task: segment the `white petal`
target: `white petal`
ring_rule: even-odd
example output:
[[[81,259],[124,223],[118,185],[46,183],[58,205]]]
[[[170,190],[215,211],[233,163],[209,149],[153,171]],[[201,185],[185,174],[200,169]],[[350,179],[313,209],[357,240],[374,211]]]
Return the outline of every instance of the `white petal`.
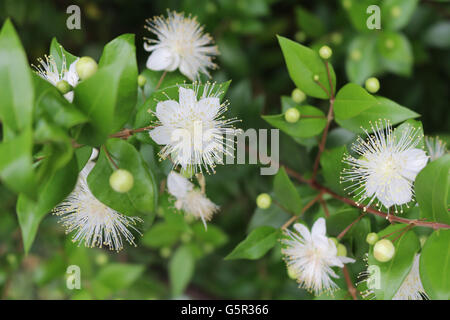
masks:
[[[156,110],[156,115],[160,121],[163,125],[172,125],[177,121],[176,116],[180,111],[180,106],[177,101],[171,100],[165,100],[167,101],[162,101],[157,103]]]
[[[326,223],[324,218],[321,218],[317,219],[312,228],[311,232],[313,236],[316,235],[325,236],[326,234]]]
[[[147,61],[146,66],[149,69],[157,71],[164,70],[165,70],[174,63],[174,58],[170,50],[169,50],[165,48],[160,48],[151,53]]]
[[[197,75],[197,70],[192,65],[188,63],[184,60],[183,59],[180,63],[179,69],[182,74],[183,74],[191,80],[194,81]]]
[[[166,145],[170,143],[171,141],[171,137],[173,129],[173,128],[166,126],[158,126],[149,132],[150,137],[158,144],[162,145]]]
[[[399,178],[401,179],[396,179],[392,180],[390,185],[389,186],[391,197],[392,198],[394,203],[398,205],[404,204],[412,200],[412,192],[410,183],[405,179],[403,178]]]
[[[401,172],[403,176],[413,181],[414,181],[417,175],[425,166],[428,160],[428,157],[424,151],[420,149],[412,149],[403,152],[400,156],[404,162],[404,166]]]
[[[295,225],[294,223],[294,228],[297,232],[298,231],[305,241],[309,241],[311,239],[311,235],[307,227],[302,224],[298,223],[296,223]]]
[[[168,176],[167,181],[167,185],[169,193],[176,197],[177,199],[182,198],[184,198],[187,194],[187,193],[193,189],[193,186],[191,182],[190,182],[185,178],[179,174],[173,171],[171,171]]]
[[[79,80],[79,77],[76,71],[76,63],[78,62],[79,58],[77,58],[70,66],[68,71],[64,74],[64,80],[65,80],[73,87],[75,87],[77,84]]]
[[[194,90],[181,87],[179,89],[179,103],[182,108],[193,108],[196,103],[197,102],[196,97]]]
[[[74,91],[71,91],[67,93],[63,96],[67,99],[66,100],[72,103],[74,98]]]
[[[354,263],[355,261],[354,259],[347,257],[342,256],[338,256],[338,258],[341,262],[345,264],[346,263]]]
[[[197,106],[198,112],[208,119],[214,119],[217,114],[221,106],[219,98],[209,97],[208,98],[204,98],[199,101],[198,100]]]

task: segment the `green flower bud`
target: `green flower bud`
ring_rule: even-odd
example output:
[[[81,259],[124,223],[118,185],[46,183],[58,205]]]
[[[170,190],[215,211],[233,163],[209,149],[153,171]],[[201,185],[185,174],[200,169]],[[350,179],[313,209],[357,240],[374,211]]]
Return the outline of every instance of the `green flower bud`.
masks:
[[[360,51],[361,50],[355,49],[351,51],[350,56],[351,59],[357,61],[361,59],[361,55],[362,55]]]
[[[285,116],[285,120],[289,123],[295,123],[300,119],[301,113],[295,108],[290,108],[286,111]]]
[[[339,243],[338,239],[334,237],[330,237],[329,240],[330,240],[334,243],[336,247],[340,244]]]
[[[378,235],[376,233],[372,232],[372,233],[367,234],[366,238],[366,242],[371,245],[374,245],[378,240]]]
[[[111,174],[109,181],[111,188],[117,192],[121,193],[125,193],[129,191],[130,191],[134,184],[134,178],[132,174],[128,171],[123,169],[118,169]]]
[[[315,74],[313,77],[314,82],[315,81],[319,81],[319,75]]]
[[[96,256],[95,261],[97,265],[101,266],[105,265],[108,262],[109,258],[108,260],[108,255],[104,253],[101,253]]]
[[[391,15],[395,18],[397,18],[401,15],[402,11],[400,7],[398,6],[393,6],[390,11]]]
[[[380,262],[386,262],[392,259],[395,253],[395,248],[393,244],[390,240],[386,239],[382,239],[375,243],[374,249],[373,253],[376,260]]]
[[[385,47],[388,49],[393,49],[395,45],[394,41],[391,39],[386,39],[385,43]]]
[[[212,244],[208,243],[207,243],[203,245],[203,251],[207,254],[211,253],[214,249],[214,246]]]
[[[137,79],[138,83],[138,86],[142,88],[143,87],[144,87],[147,81],[146,77],[142,75],[139,75]]]
[[[294,36],[296,40],[296,41],[301,43],[305,41],[306,39],[306,34],[303,32],[302,31],[298,31]]]
[[[352,6],[352,1],[350,0],[344,0],[342,3],[343,7],[346,9],[350,9]]]
[[[319,49],[319,55],[321,58],[325,60],[329,59],[332,55],[332,50],[329,46],[325,45]]]
[[[342,244],[339,243],[337,246],[337,256],[341,256],[345,257],[347,255],[347,251],[346,247]]]
[[[193,236],[189,233],[186,232],[181,235],[181,240],[183,243],[187,243],[191,241],[192,237]]]
[[[65,94],[69,92],[73,89],[71,85],[65,80],[61,80],[56,84],[56,88],[63,94]]]
[[[263,193],[257,196],[256,202],[257,206],[262,209],[266,209],[270,207],[271,205],[272,200],[270,195],[266,193]]]
[[[169,257],[170,256],[172,252],[171,248],[167,247],[162,247],[164,248],[161,248],[159,252],[161,257],[165,259]]]
[[[306,96],[304,92],[297,88],[293,90],[291,94],[291,98],[292,98],[294,102],[298,104],[302,102],[306,99]]]
[[[332,33],[330,38],[332,43],[336,45],[338,45],[342,43],[343,37],[341,33],[337,32],[334,32]]]
[[[380,86],[379,80],[375,77],[371,77],[366,80],[365,85],[366,90],[370,92],[371,93],[375,93],[379,90]]]
[[[76,66],[76,71],[80,79],[83,80],[87,79],[93,75],[97,72],[98,66],[96,61],[90,57],[84,56],[86,57],[82,57],[77,61]]]
[[[423,235],[419,237],[419,239],[422,249],[423,247],[424,246],[426,242],[428,237],[424,235]]]

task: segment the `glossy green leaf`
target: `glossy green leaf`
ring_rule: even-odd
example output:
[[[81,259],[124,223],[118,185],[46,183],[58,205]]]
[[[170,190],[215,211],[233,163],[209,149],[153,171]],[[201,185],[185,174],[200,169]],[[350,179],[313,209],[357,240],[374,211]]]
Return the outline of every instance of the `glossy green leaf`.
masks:
[[[301,7],[295,8],[296,20],[297,24],[300,28],[306,35],[311,37],[316,38],[324,34],[325,30],[325,26],[321,20],[313,14]]]
[[[107,292],[113,293],[119,290],[125,289],[129,287],[136,281],[139,279],[144,271],[144,266],[140,265],[132,264],[127,264],[113,263],[109,264],[100,270],[96,276],[94,286],[100,284],[104,287],[107,288]],[[99,299],[104,298],[102,297],[98,297]]]
[[[242,242],[238,244],[235,248],[224,260],[244,259],[255,260],[260,258],[266,254],[277,242],[279,234],[279,230],[272,227],[266,226],[262,226],[253,230]]]
[[[141,242],[145,245],[149,247],[154,248],[168,247],[174,245],[184,231],[184,229],[172,224],[165,222],[159,222],[152,226],[150,230],[145,233],[142,238]]]
[[[435,221],[450,224],[450,215],[448,211],[448,195],[450,179],[450,155],[448,154],[431,162],[420,172],[416,178],[414,188],[417,201],[420,207],[420,214],[421,218],[425,218],[430,221]]]
[[[367,12],[367,8],[372,5],[378,5],[380,0],[341,0],[341,4],[348,15],[352,24],[357,31],[364,32],[369,32],[374,31],[367,28],[367,19],[374,13],[368,14]]]
[[[320,160],[320,164],[322,168],[322,174],[325,180],[325,184],[335,192],[342,193],[342,188],[340,182],[340,175],[342,171],[343,167],[343,157],[347,149],[346,149],[346,145],[327,150],[324,150],[321,156]]]
[[[422,284],[428,296],[434,300],[450,300],[450,277],[449,273],[450,265],[450,230],[445,230],[441,229],[433,232],[426,242],[421,253],[419,267],[420,276]]]
[[[228,237],[226,233],[221,229],[219,227],[209,223],[207,231],[202,223],[198,222],[193,225],[192,229],[194,236],[199,242],[204,243],[210,244],[216,247],[222,246],[228,241]]]
[[[372,34],[368,34],[366,35],[359,35],[354,38],[349,45],[348,49],[348,53],[345,66],[347,75],[350,81],[360,85],[362,85],[366,79],[376,74],[380,70],[376,50],[376,37]]]
[[[380,54],[381,60],[381,65],[387,70],[400,75],[408,76],[412,73],[413,59],[413,54],[411,45],[408,39],[402,33],[390,32],[387,31],[380,34],[377,40],[377,49]]]
[[[300,44],[286,38],[277,35],[280,46],[282,50],[289,74],[296,86],[306,94],[313,97],[324,99],[328,99],[331,92],[330,83],[326,66],[324,61],[319,57],[318,53]],[[328,63],[332,86],[332,91],[335,92],[336,78],[334,70],[331,64]],[[327,91],[327,94],[313,79],[314,75],[318,75],[319,79],[318,80]]]
[[[275,176],[273,185],[275,196],[278,202],[292,214],[300,214],[302,204],[300,196],[291,180],[289,178],[283,166]]]
[[[111,157],[118,168],[125,169],[129,171],[134,177],[134,185],[130,191],[126,193],[118,193],[111,188],[109,182],[109,178],[115,169],[114,165],[109,161],[102,147],[99,158],[87,179],[89,187],[95,197],[105,204],[121,213],[128,215],[154,215],[156,202],[157,190],[152,172],[150,172],[141,155],[132,145],[125,141],[118,139],[109,139],[105,145]]]
[[[381,5],[381,19],[383,28],[390,30],[398,30],[402,28],[407,25],[411,18],[416,8],[419,1],[417,0],[384,0]]]
[[[174,297],[181,295],[190,281],[194,273],[195,267],[195,260],[190,249],[184,246],[180,246],[174,253],[169,262],[169,275],[171,286],[172,293]]]
[[[324,128],[326,124],[326,119],[324,113],[319,109],[315,107],[311,106],[296,106],[295,108],[300,111],[301,116],[299,120],[295,123],[290,123],[285,120],[284,114],[274,115],[263,115],[262,118],[271,125],[279,129],[285,133],[295,138],[305,138],[315,136],[321,133]],[[301,117],[303,116],[310,116],[315,118]]]
[[[336,96],[334,104],[334,109],[335,115],[337,120],[343,120],[348,119],[354,117],[378,103],[377,99],[366,91],[366,90],[358,85],[351,83],[349,83],[339,90]]]
[[[11,130],[17,133],[30,127],[32,123],[32,119],[34,95],[34,90],[31,75],[31,71],[23,48],[19,38],[10,20],[7,18],[0,32],[0,102],[0,120]]]
[[[70,53],[66,50],[64,48],[57,40],[55,37],[52,40],[50,47],[50,54],[53,58],[59,71],[62,70],[64,57],[65,57],[65,68],[68,70],[73,62],[75,62],[78,57]]]

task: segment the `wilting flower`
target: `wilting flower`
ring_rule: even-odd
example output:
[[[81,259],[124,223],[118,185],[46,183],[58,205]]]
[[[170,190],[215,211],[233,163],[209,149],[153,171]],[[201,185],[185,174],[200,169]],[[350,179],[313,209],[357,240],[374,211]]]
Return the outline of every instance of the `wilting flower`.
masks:
[[[180,164],[183,168],[192,167],[196,172],[201,171],[204,166],[208,173],[210,168],[214,171],[216,163],[223,164],[223,155],[232,153],[234,140],[226,136],[235,134],[235,130],[231,125],[236,119],[224,119],[223,114],[227,109],[228,103],[220,103],[219,97],[222,92],[213,85],[205,84],[200,98],[197,102],[200,87],[195,84],[193,89],[179,87],[179,102],[172,100],[161,101],[157,104],[155,114],[161,124],[149,132],[150,136],[157,144],[165,145],[159,155],[164,159],[170,156],[175,166]]]
[[[437,137],[433,138],[434,137],[425,137],[425,143],[427,151],[430,157],[431,161],[435,160],[443,156],[447,153],[446,144],[446,143],[441,140]]]
[[[171,12],[169,10],[167,19],[160,15],[151,19],[147,19],[145,28],[157,36],[157,39],[151,39],[145,38],[144,49],[147,51],[152,52],[147,61],[147,68],[158,71],[160,70],[173,71],[178,68],[180,72],[193,81],[198,78],[200,72],[209,76],[208,67],[213,69],[218,66],[212,62],[213,57],[219,54],[217,46],[212,45],[213,40],[209,34],[204,34],[202,26],[196,21],[196,17],[191,18],[191,16],[185,17],[183,13]]]
[[[352,167],[343,170],[340,182],[351,183],[344,190],[351,189],[350,194],[354,195],[359,203],[369,199],[367,207],[376,199],[378,199],[377,206],[381,203],[385,208],[395,207],[395,213],[399,212],[396,208],[413,200],[413,183],[417,175],[428,161],[428,157],[423,150],[416,148],[421,138],[420,131],[408,124],[401,132],[394,133],[390,124],[387,120],[383,124],[381,120],[375,123],[375,127],[371,124],[373,135],[364,130],[368,137],[366,141],[359,137],[352,147],[353,151],[358,154],[359,159],[349,155],[345,156],[343,162]]]
[[[183,210],[188,214],[201,219],[206,229],[207,227],[206,221],[211,220],[213,214],[218,211],[219,207],[210,200],[199,190],[195,189],[192,183],[181,175],[173,171],[169,173],[167,180],[168,192],[176,198],[175,207],[179,210]]]
[[[286,247],[282,249],[288,267],[290,271],[296,278],[301,287],[313,292],[318,295],[324,291],[333,291],[338,287],[331,278],[340,278],[333,270],[332,267],[344,267],[344,263],[352,263],[356,260],[342,256],[337,256],[337,249],[335,243],[326,236],[326,228],[325,219],[319,218],[314,224],[310,232],[307,227],[298,223],[294,225],[294,232],[288,230],[286,231],[289,238],[281,240]]]
[[[419,268],[420,254],[416,254],[414,258],[413,264],[411,269],[405,279],[402,283],[400,287],[392,299],[395,300],[422,300],[427,296],[424,289],[420,279]]]
[[[55,86],[61,81],[64,80],[73,87],[75,87],[79,81],[79,77],[76,71],[76,62],[78,61],[78,57],[70,66],[67,70],[66,59],[65,54],[63,53],[61,48],[62,61],[62,65],[61,70],[58,70],[55,60],[52,56],[44,56],[45,60],[41,58],[38,58],[39,66],[32,66],[35,68],[38,75],[49,82]],[[70,91],[63,96],[70,102],[73,102],[74,95],[73,91]]]
[[[135,227],[136,223],[142,221],[137,217],[130,217],[122,214],[110,208],[95,198],[89,189],[86,178],[95,164],[90,161],[80,173],[75,189],[72,192],[65,200],[54,209],[53,213],[58,216],[61,216],[60,221],[66,229],[66,233],[74,232],[73,241],[79,245],[83,244],[87,247],[97,247],[108,246],[110,250],[120,251],[123,247],[122,237],[129,243],[135,246],[134,237],[129,228],[139,233]]]

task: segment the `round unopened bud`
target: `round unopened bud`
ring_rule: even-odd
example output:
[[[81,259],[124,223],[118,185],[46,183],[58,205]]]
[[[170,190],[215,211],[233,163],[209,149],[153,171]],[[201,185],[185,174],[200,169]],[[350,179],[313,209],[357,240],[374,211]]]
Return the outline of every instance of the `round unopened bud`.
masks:
[[[295,36],[296,41],[300,42],[300,43],[305,41],[306,39],[306,34],[304,32],[300,31],[299,31],[295,34],[294,38]]]
[[[285,114],[285,120],[289,123],[296,123],[300,118],[301,114],[298,110],[298,109],[292,107],[287,110]]]
[[[390,11],[391,15],[396,18],[400,16],[402,12],[401,8],[398,6],[393,6]]]
[[[334,32],[332,33],[330,38],[332,43],[336,45],[338,45],[342,43],[343,37],[341,33],[337,32]]]
[[[375,93],[380,89],[380,85],[379,80],[375,77],[371,77],[366,80],[365,85],[366,90],[370,92],[371,93]]]
[[[207,254],[211,253],[214,249],[214,246],[212,244],[208,243],[207,243],[203,245],[203,251]]]
[[[313,77],[314,82],[315,81],[319,81],[319,75],[315,74]]]
[[[95,261],[97,265],[101,266],[105,265],[108,261],[108,255],[105,254],[105,253],[101,253],[99,254],[95,257]]]
[[[385,43],[385,47],[388,49],[393,49],[395,45],[394,41],[391,39],[386,39]]]
[[[167,258],[171,255],[172,251],[171,248],[167,247],[162,247],[164,248],[161,248],[159,252],[161,257],[163,258]]]
[[[137,79],[138,83],[139,88],[140,87],[144,87],[147,81],[146,77],[142,75],[139,75]]]
[[[336,247],[338,246],[339,242],[337,239],[338,238],[332,237],[331,237],[328,239],[334,243]]]
[[[372,233],[367,234],[366,238],[366,242],[371,245],[374,245],[378,240],[378,235],[376,233],[372,232]]]
[[[428,237],[424,235],[423,235],[419,237],[420,244],[423,249],[423,245],[424,246],[426,242]]]
[[[296,272],[295,272],[293,267],[289,266],[287,268],[287,273],[289,277],[290,278],[294,280],[296,280],[297,279]]]
[[[350,54],[350,58],[355,61],[357,61],[361,59],[361,54],[360,50],[356,49],[352,50]]]
[[[186,232],[187,233],[183,233],[181,236],[181,240],[183,243],[187,243],[191,241],[192,237],[192,235],[191,234]]]
[[[329,46],[325,45],[319,49],[319,55],[321,58],[325,60],[329,59],[332,55],[332,50]]]
[[[76,66],[76,71],[80,79],[83,80],[87,79],[93,75],[97,72],[98,68],[97,62],[92,58],[87,56],[83,57],[82,57],[77,61]]]
[[[292,98],[294,102],[298,104],[302,102],[306,99],[306,96],[304,92],[297,88],[293,90],[291,94],[291,98]]]
[[[339,243],[337,246],[337,256],[341,256],[345,257],[347,254],[347,250],[345,246],[343,244]]]
[[[132,174],[128,171],[123,169],[118,169],[111,174],[109,181],[111,188],[117,192],[121,193],[125,193],[129,191],[130,191],[134,184],[134,178]]]
[[[257,196],[256,202],[257,206],[262,209],[266,209],[270,207],[271,205],[272,200],[270,195],[266,193],[263,193]]]
[[[346,9],[348,9],[352,7],[352,1],[350,0],[344,0],[342,3],[343,7]]]
[[[63,94],[65,94],[69,92],[73,89],[71,85],[65,80],[61,80],[56,84],[56,88]]]
[[[382,239],[375,243],[373,253],[376,260],[382,262],[386,262],[392,259],[395,253],[395,248],[393,244],[390,240],[386,239]]]

